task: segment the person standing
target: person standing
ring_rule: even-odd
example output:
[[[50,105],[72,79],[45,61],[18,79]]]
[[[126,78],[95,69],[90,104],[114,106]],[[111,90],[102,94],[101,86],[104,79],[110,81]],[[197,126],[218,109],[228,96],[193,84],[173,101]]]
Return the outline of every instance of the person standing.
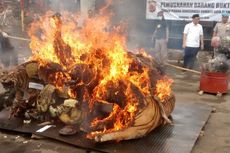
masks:
[[[9,68],[11,63],[12,65],[13,66],[19,65],[18,64],[18,57],[17,52],[15,52],[14,48],[11,43],[8,37],[8,34],[4,32],[0,29],[0,55],[1,53],[0,59],[3,64],[5,68]]]
[[[218,48],[220,44],[220,41],[225,38],[230,36],[230,23],[228,22],[229,18],[229,14],[225,12],[226,13],[222,13],[222,18],[221,22],[217,23],[214,28],[213,31],[212,45],[214,48],[214,57],[216,57],[218,53]],[[219,40],[219,44],[218,42]],[[218,45],[215,45],[216,44]]]
[[[230,36],[230,23],[228,22],[229,18],[229,14],[227,13],[222,13],[222,18],[221,22],[217,23],[214,28],[213,31],[213,37],[217,36],[221,38],[223,37]]]
[[[203,50],[204,48],[203,31],[203,27],[199,23],[200,17],[199,19],[199,14],[194,14],[192,17],[192,22],[187,24],[186,25],[184,29],[183,36],[183,43],[182,47],[184,48],[184,68],[188,68],[191,69],[194,67],[194,63],[196,58],[197,52],[198,54],[199,49]]]
[[[158,16],[161,16],[162,18],[157,25],[157,26],[153,34],[152,40],[154,41],[155,39],[155,48],[154,46],[155,52],[155,57],[158,62],[159,63],[163,64],[167,62],[168,58],[168,47],[167,49],[168,38],[169,32],[167,24],[165,20],[163,11],[162,11],[158,13]]]

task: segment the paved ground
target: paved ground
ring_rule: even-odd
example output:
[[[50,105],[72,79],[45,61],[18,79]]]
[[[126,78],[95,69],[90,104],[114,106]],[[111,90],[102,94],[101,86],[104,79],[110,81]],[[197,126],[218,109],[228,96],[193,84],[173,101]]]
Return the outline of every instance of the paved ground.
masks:
[[[175,94],[178,101],[182,101],[186,103],[186,101],[201,102],[211,106],[215,109],[216,109],[216,112],[211,114],[210,118],[204,128],[204,133],[200,137],[197,142],[193,149],[192,153],[229,153],[230,151],[230,132],[229,128],[230,124],[230,97],[229,95],[225,95],[221,98],[216,97],[216,95],[209,94],[205,94],[201,96],[200,97],[197,93],[199,85],[199,76],[194,76],[186,75],[184,78],[184,74],[182,75],[178,74],[181,72],[176,72],[177,74],[172,76],[175,80],[174,89]],[[189,76],[190,78],[187,77]]]
[[[214,95],[210,94],[205,94],[201,96],[197,94],[199,86],[199,76],[194,74],[181,72],[172,68],[167,68],[167,74],[174,79],[174,84],[173,88],[176,96],[177,101],[183,102],[185,103],[191,101],[195,103],[200,102],[211,106],[216,109],[216,112],[211,114],[210,118],[204,128],[203,136],[200,136],[192,152],[193,153],[230,153],[230,132],[229,128],[230,124],[230,96],[225,94],[222,98],[218,98]],[[36,140],[32,139],[27,135],[20,135],[16,133],[11,133],[4,131],[0,131],[0,152],[5,153],[61,153],[65,152],[72,153],[78,153],[85,152],[84,150],[55,141],[48,139]],[[19,62],[22,62],[31,54],[25,43],[20,42],[16,41],[12,41],[17,50],[19,50]]]

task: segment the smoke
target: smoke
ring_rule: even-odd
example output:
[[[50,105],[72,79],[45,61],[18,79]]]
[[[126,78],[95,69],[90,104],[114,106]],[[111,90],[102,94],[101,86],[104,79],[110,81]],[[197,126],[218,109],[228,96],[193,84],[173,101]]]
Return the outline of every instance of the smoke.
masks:
[[[113,1],[112,7],[111,8],[114,14],[112,20],[114,25],[115,24],[119,24],[119,22],[123,22],[127,24],[126,30],[127,29],[126,35],[127,33],[128,46],[130,50],[132,50],[138,48],[146,48],[152,45],[151,38],[147,38],[153,33],[153,27],[148,27],[148,21],[147,21],[145,16],[146,8],[146,3],[145,1],[135,0],[116,0],[118,1]]]
[[[134,0],[68,0],[68,3],[61,0],[50,0],[50,7],[52,11],[59,12],[65,11],[76,12],[81,12],[81,16],[87,16],[89,10],[93,10],[95,14],[103,15],[108,13],[112,13],[112,25],[116,26],[120,24],[127,25],[125,34],[127,35],[127,40],[128,48],[131,50],[138,48],[143,48],[147,49],[155,47],[151,38],[152,34],[154,30],[154,22],[152,21],[146,20],[146,1]]]
[[[61,0],[49,0],[49,5],[50,9],[56,12],[68,11],[73,12],[80,11],[80,0],[68,0],[68,2]]]
[[[69,0],[68,3],[61,0],[50,0],[50,8],[54,11],[58,12],[65,11],[69,11],[76,12],[76,10],[80,12],[81,12],[82,16],[87,16],[88,10],[92,10],[96,11],[94,13],[102,15],[108,13],[112,13],[112,24],[116,26],[117,25],[122,24],[120,23],[127,25],[126,30],[128,31],[124,32],[127,34],[128,46],[130,49],[139,48],[151,47],[153,46],[153,42],[151,40],[151,34],[153,33],[154,29],[152,24],[148,21],[147,21],[145,16],[146,12],[146,1],[134,0],[79,0]]]

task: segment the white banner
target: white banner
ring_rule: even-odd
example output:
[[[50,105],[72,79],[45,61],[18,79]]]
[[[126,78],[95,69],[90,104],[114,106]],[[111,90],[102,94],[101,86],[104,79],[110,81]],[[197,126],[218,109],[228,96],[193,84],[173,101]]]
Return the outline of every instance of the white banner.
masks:
[[[225,12],[230,13],[230,0],[147,0],[146,15],[146,19],[159,19],[162,17],[159,17],[159,12],[163,11],[166,20],[191,20],[192,15],[194,14],[198,14],[200,15],[200,19],[204,21],[220,21],[221,19],[221,13]]]

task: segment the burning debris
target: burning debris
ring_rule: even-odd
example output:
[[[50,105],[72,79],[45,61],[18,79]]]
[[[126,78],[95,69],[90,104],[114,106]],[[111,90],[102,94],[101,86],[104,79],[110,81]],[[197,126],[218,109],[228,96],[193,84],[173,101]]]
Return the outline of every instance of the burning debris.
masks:
[[[109,16],[97,16],[91,19],[86,20],[82,29],[77,28],[77,23],[78,19],[74,16],[67,13],[62,15],[48,12],[41,20],[33,23],[29,32],[32,41],[30,45],[33,55],[29,61],[19,66],[14,70],[6,72],[0,76],[0,80],[6,90],[5,94],[1,94],[7,99],[6,103],[13,101],[11,108],[11,117],[18,117],[28,120],[42,122],[51,121],[55,124],[62,122],[66,127],[61,130],[60,133],[66,135],[75,133],[79,130],[87,132],[87,138],[101,142],[113,140],[124,140],[138,138],[144,136],[163,123],[170,123],[168,116],[172,113],[175,103],[175,98],[171,90],[172,80],[163,75],[154,59],[143,53],[134,54],[126,51],[125,38],[120,32],[116,31],[117,28],[109,28]]]

